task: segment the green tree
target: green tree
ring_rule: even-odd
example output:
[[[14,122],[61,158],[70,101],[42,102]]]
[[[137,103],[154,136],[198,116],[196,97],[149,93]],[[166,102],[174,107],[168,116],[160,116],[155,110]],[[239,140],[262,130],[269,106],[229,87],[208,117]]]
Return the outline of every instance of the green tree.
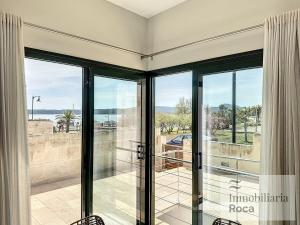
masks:
[[[184,122],[185,116],[183,115],[176,115],[177,132],[177,135],[181,129],[182,132],[183,131],[186,129],[185,120]]]
[[[253,113],[255,116],[255,132],[257,132],[258,128],[258,127],[261,123],[261,119],[262,107],[261,105],[255,105],[257,106],[253,106],[252,109]]]
[[[169,134],[173,132],[177,124],[177,119],[176,115],[172,114],[166,114],[165,120],[164,123],[166,132]]]
[[[66,126],[66,133],[69,133],[70,124],[76,117],[72,110],[65,110],[63,114],[61,115],[57,115],[56,118],[58,121],[58,122],[62,123],[63,122]]]
[[[191,114],[192,112],[192,100],[190,99],[186,99],[185,97],[181,97],[179,100],[179,101],[176,106],[176,114]]]
[[[177,123],[176,121],[177,126],[178,130],[177,128],[177,134],[181,129],[181,131],[190,130],[191,130],[192,122],[191,114],[179,114],[181,115],[176,115],[176,119]]]
[[[155,117],[155,123],[156,127],[160,128],[160,132],[163,133],[164,133],[164,132],[166,129],[166,123],[165,123],[167,119],[167,117],[165,113],[157,113]]]
[[[217,112],[212,112],[214,113],[211,113],[208,119],[209,126],[209,130],[211,135],[215,136],[216,132],[219,130],[223,130],[229,127],[228,119],[226,117],[220,116],[221,115]]]
[[[231,124],[232,124],[231,113],[231,109],[229,109],[226,105],[222,104],[223,105],[220,105],[217,111],[213,112],[209,106],[207,104],[204,108],[205,118],[205,127],[207,137],[209,135],[215,136],[217,131],[219,130],[228,129]]]
[[[248,137],[247,139],[248,131],[248,127],[250,123],[250,118],[253,114],[253,111],[251,107],[246,107],[238,109],[237,114],[237,118],[239,122],[243,123],[244,131],[244,139],[245,143],[248,143]]]
[[[211,111],[209,105],[205,105],[204,107],[205,117],[205,135],[208,136],[209,136],[209,132],[211,135],[211,122],[210,124],[211,116]]]
[[[191,129],[192,104],[192,100],[184,97],[181,97],[176,105],[176,110],[175,110],[177,118],[176,116],[176,118],[177,134],[180,130],[184,131],[187,129]]]
[[[218,121],[222,124],[219,124],[219,127],[224,127],[221,129],[228,129],[232,123],[232,110],[224,104],[221,104],[219,107],[219,109],[217,113],[217,117],[218,115],[219,119],[215,121]]]

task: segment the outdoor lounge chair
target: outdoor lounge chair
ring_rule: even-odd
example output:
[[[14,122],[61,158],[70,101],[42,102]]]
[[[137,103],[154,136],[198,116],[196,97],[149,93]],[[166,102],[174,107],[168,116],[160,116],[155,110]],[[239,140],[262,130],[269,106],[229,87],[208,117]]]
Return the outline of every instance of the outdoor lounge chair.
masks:
[[[240,223],[228,220],[226,219],[218,218],[216,219],[215,219],[212,225],[241,225]]]
[[[69,225],[105,225],[104,221],[98,216],[92,215],[77,221]]]

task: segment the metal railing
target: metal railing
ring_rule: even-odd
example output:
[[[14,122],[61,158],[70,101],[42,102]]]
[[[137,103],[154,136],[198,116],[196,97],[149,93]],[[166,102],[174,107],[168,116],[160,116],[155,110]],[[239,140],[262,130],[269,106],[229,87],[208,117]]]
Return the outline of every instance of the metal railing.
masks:
[[[159,215],[166,212],[176,205],[182,207],[191,209],[191,203],[189,199],[192,195],[192,170],[183,170],[182,168],[187,167],[192,164],[192,153],[193,152],[181,149],[177,145],[175,149],[168,149],[170,150],[159,154],[152,155],[153,157],[164,161],[165,166],[161,171],[158,164],[154,168],[156,176],[155,183],[160,188],[168,190],[168,194],[162,196],[159,189],[155,195],[156,201],[162,201],[170,207],[156,210]],[[204,163],[203,172],[205,176],[203,178],[203,186],[204,193],[210,193],[216,196],[225,196],[231,193],[237,195],[247,195],[246,190],[251,190],[258,191],[258,179],[258,174],[248,171],[244,171],[239,168],[241,163],[257,164],[258,167],[261,161],[246,158],[227,155],[207,154],[202,154],[207,159],[211,158],[211,159],[235,161],[236,163],[230,164],[230,167],[224,166],[220,166],[208,163]],[[131,149],[117,147],[118,150],[129,152],[131,155],[129,164],[135,164],[136,145],[138,142],[130,140]],[[226,207],[222,202],[217,201],[208,194],[204,199],[207,202],[221,206]],[[228,175],[233,179],[229,178],[227,184],[229,185],[224,185],[224,181],[222,179]],[[250,185],[246,183],[241,183],[240,180],[242,180],[257,184],[257,185]],[[190,156],[191,160],[183,158],[182,153]],[[162,181],[169,179],[174,181],[166,184]],[[249,213],[249,216],[257,217],[257,215]],[[168,168],[168,164],[172,164],[173,168]],[[174,153],[181,153],[175,156]],[[237,213],[236,218],[240,217]],[[175,169],[173,165],[177,165]],[[178,218],[176,219],[180,220],[183,218]]]
[[[211,196],[219,196],[228,197],[230,193],[236,195],[249,195],[248,191],[258,192],[259,188],[258,186],[259,182],[259,174],[254,172],[258,171],[260,161],[258,160],[234,156],[228,155],[221,155],[205,153],[203,155],[204,160],[203,169],[203,189],[204,193],[209,194],[203,199],[207,202],[218,205],[222,207],[229,207],[220,201],[216,201],[215,197]],[[177,164],[179,168],[184,167],[188,167],[190,164],[190,174],[185,173],[181,170],[176,170],[177,168],[169,169],[167,165],[161,165],[161,168],[157,165],[156,171],[160,178],[161,179],[165,176],[176,176],[178,179],[173,181],[178,183],[178,187],[186,184],[184,183],[189,179],[192,183],[192,173],[191,169],[192,159],[192,152],[190,151],[184,150],[181,145],[179,150],[177,145],[172,150],[171,145],[163,145],[169,148],[166,152],[164,148],[161,153],[152,155],[159,161],[163,164],[163,163],[175,165]],[[183,190],[179,188],[170,187],[175,184],[165,185],[159,183],[157,184],[170,190],[170,192],[175,191],[180,195],[192,195],[191,190]],[[228,166],[217,165],[221,164],[222,160],[229,161]],[[224,185],[224,177],[229,177],[227,185]],[[252,216],[256,219],[258,215],[251,213],[247,216]],[[170,201],[167,199],[161,198],[168,203],[175,202],[175,200]],[[239,213],[236,213],[236,221],[240,217]],[[212,158],[212,163],[207,162]],[[189,157],[183,157],[184,154]],[[249,183],[252,183],[256,185],[250,185]],[[179,200],[177,204],[181,204]]]

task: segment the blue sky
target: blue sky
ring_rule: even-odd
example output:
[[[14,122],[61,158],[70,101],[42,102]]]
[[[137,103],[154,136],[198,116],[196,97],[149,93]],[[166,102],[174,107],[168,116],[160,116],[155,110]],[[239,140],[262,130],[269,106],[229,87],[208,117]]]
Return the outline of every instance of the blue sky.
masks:
[[[82,69],[81,67],[30,59],[25,59],[25,70],[27,93],[27,108],[30,109],[32,96],[41,96],[41,102],[34,102],[34,109],[73,109],[81,109],[82,105]],[[105,78],[106,77],[95,77],[94,86],[95,84],[95,108],[100,109],[119,107],[117,108],[127,108],[136,106],[137,92],[137,86],[136,82]]]
[[[258,69],[254,69],[241,71],[237,72],[236,80],[237,88],[236,93],[237,99],[237,103],[235,103],[239,106],[251,106],[255,105],[262,104],[262,94],[263,74],[263,70],[264,69],[260,68]]]
[[[239,106],[252,106],[256,105],[261,104],[262,100],[262,69],[252,69],[240,71],[236,72],[236,104]],[[208,104],[215,107],[221,104],[231,104],[232,94],[232,73],[219,73],[221,74],[216,74],[205,76],[203,80],[204,86],[204,104],[206,105]]]
[[[82,68],[73,66],[30,59],[25,59],[25,68],[27,91],[27,100],[28,108],[31,108],[31,96],[36,95],[41,96],[41,103],[34,103],[34,109],[72,109],[74,104],[74,109],[81,109],[82,101]],[[136,107],[137,91],[137,83],[129,81],[123,81],[101,77],[95,77],[95,108],[114,108],[118,106],[120,108]],[[156,96],[156,106],[166,106],[175,107],[181,97],[192,98],[192,72],[186,72],[167,76],[159,77],[155,79]],[[262,69],[251,69],[237,72],[237,105],[241,106],[245,106],[261,104],[262,86]],[[219,74],[205,76],[203,80],[204,86],[204,104],[208,104],[211,106],[218,106],[223,103],[231,104],[232,93],[231,86],[232,80],[231,73],[223,73]]]
[[[95,91],[94,96],[94,104],[95,109],[118,108],[127,108],[136,107],[137,97],[137,83],[132,81],[120,80],[96,76],[94,80],[94,87]]]
[[[192,72],[187,72],[166,76],[155,78],[156,102],[155,101],[156,106],[164,106],[175,107],[181,97],[192,98]],[[220,73],[204,76],[203,79],[203,100],[204,104],[208,104],[212,107],[216,107],[222,104],[231,104],[232,100],[232,73]],[[236,82],[237,86],[237,105],[242,106],[251,106],[261,104],[262,100],[262,69],[251,69],[237,72],[237,78]]]
[[[72,66],[61,64],[43,61],[30,59],[25,59],[25,72],[27,92],[27,108],[30,109],[31,107],[31,100],[32,96],[41,96],[41,102],[38,103],[34,102],[34,109],[72,109],[74,104],[74,109],[81,109],[82,99],[82,68],[80,67]]]
[[[225,103],[226,104],[231,104],[232,100],[232,73],[220,73],[222,74],[209,75],[204,77],[203,80],[203,104],[215,107]]]
[[[181,97],[184,97],[189,99],[192,98],[192,72],[183,72],[185,73],[180,73],[166,76],[162,76],[155,79],[155,105],[158,106],[164,106],[175,107]]]

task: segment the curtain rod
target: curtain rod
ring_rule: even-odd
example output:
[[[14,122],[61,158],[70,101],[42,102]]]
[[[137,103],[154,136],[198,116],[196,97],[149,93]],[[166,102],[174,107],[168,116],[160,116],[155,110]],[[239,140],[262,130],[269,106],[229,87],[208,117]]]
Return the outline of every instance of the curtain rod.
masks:
[[[155,56],[167,53],[182,48],[191,46],[197,44],[208,42],[224,38],[250,31],[261,29],[264,27],[264,24],[260,24],[256,25],[244,28],[226,33],[211,37],[203,39],[185,44],[174,47],[160,51],[147,55],[141,56],[142,59],[147,58],[153,58],[153,56]]]
[[[192,42],[174,47],[160,51],[150,54],[147,55],[133,50],[128,49],[102,42],[87,38],[68,33],[50,28],[43,26],[27,22],[24,22],[24,25],[34,28],[58,34],[76,39],[88,42],[95,44],[104,46],[118,50],[126,52],[140,56],[142,60],[148,58],[152,58],[155,56],[167,53],[181,48],[188,47],[193,45],[212,41],[232,36],[234,35],[259,29],[262,29],[264,26],[264,24],[260,24],[244,28],[226,33],[211,37]]]
[[[27,22],[23,22],[25,26],[34,28],[42,30],[49,32],[54,33],[65,36],[84,41],[95,44],[100,45],[118,50],[141,56],[142,57],[146,56],[146,55],[136,51],[124,48],[106,43],[83,37],[76,35],[68,33],[50,28],[44,26],[38,25],[31,23]]]

